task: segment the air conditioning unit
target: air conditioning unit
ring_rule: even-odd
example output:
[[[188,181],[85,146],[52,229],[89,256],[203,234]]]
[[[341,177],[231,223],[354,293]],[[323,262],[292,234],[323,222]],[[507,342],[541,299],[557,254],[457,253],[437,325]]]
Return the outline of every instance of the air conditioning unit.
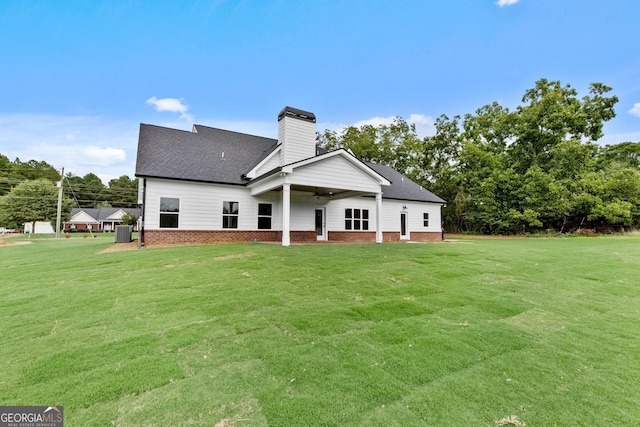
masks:
[[[132,241],[132,236],[133,226],[129,225],[117,225],[115,232],[115,243],[128,243]]]

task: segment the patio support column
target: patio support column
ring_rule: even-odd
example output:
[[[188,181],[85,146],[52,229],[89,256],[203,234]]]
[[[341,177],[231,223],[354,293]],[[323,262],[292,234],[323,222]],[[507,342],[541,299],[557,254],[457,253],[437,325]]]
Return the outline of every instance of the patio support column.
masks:
[[[383,243],[383,238],[381,226],[382,206],[382,192],[376,194],[376,243]]]
[[[283,184],[282,193],[283,218],[282,231],[282,246],[290,246],[290,184]]]

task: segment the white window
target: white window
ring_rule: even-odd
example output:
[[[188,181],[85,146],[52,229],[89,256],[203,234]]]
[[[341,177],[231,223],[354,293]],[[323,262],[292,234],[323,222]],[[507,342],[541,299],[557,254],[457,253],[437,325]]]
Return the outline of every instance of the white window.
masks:
[[[258,229],[271,229],[272,209],[272,204],[267,204],[260,203],[258,206]]]
[[[347,208],[345,211],[345,230],[365,230],[365,231],[369,229],[369,211],[366,209],[356,209]]]
[[[423,213],[423,223],[424,227],[429,227],[429,213]]]
[[[180,200],[177,198],[161,197],[160,202],[160,228],[178,228],[179,210]]]
[[[233,201],[223,201],[223,228],[236,229],[238,228],[239,204],[239,202]]]

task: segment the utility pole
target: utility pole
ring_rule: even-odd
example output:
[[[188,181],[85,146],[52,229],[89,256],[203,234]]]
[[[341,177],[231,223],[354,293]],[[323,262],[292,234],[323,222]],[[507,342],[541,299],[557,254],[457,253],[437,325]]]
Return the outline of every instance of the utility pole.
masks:
[[[61,209],[62,203],[63,187],[64,171],[64,166],[61,170],[61,178],[58,184],[58,190],[59,188],[58,195],[57,207],[56,226],[56,239],[60,238]]]

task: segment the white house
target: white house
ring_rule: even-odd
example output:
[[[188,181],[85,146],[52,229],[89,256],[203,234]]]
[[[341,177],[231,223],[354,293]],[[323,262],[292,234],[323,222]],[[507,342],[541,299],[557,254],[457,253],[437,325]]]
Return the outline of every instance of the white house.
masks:
[[[86,231],[109,232],[114,232],[116,226],[122,224],[122,219],[125,214],[129,214],[138,217],[140,214],[140,210],[136,208],[110,208],[72,208],[70,219],[64,223],[64,231],[71,232],[77,231],[82,232]]]
[[[344,149],[327,152],[316,148],[315,114],[286,106],[278,116],[278,140],[196,125],[191,132],[144,124],[140,126],[136,171],[139,182],[139,201],[141,213],[140,245],[145,246],[168,244],[235,242],[246,241],[275,241],[287,246],[294,242],[325,241],[376,242],[408,240],[425,241],[442,239],[441,209],[445,201],[389,167],[363,162]]]

